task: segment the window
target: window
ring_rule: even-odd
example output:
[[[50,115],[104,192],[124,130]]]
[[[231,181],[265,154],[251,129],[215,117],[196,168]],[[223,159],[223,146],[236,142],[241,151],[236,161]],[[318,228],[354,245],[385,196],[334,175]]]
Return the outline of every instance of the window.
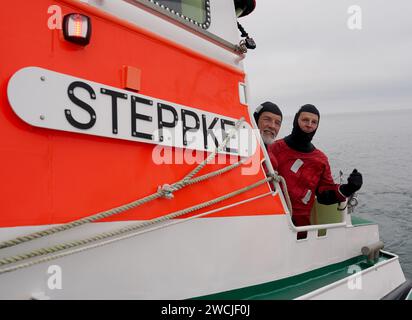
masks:
[[[210,0],[146,0],[173,14],[187,21],[205,29],[207,29],[210,25]]]

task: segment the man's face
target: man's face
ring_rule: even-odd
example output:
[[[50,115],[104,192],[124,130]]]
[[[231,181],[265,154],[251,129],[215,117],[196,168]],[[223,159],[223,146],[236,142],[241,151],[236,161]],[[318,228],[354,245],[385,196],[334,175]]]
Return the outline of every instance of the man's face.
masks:
[[[260,116],[258,120],[258,124],[257,124],[261,134],[263,140],[266,145],[269,145],[273,143],[279,131],[281,126],[282,120],[281,116],[270,112],[264,111]]]
[[[308,112],[301,112],[298,119],[298,122],[300,129],[306,133],[311,133],[317,129],[319,120],[319,117],[315,114]]]

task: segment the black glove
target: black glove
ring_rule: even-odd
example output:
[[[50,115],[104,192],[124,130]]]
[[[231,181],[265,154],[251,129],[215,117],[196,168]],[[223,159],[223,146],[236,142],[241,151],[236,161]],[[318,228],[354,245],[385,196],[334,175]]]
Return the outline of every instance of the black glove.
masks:
[[[340,187],[340,191],[344,196],[348,197],[350,196],[361,188],[363,181],[361,173],[358,172],[355,168],[348,178],[348,183],[346,184],[342,184]]]

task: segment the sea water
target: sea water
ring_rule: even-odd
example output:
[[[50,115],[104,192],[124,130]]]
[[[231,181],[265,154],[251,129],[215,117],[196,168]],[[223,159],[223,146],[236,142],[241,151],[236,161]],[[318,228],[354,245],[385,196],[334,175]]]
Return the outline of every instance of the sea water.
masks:
[[[343,170],[345,183],[351,171],[355,168],[362,173],[364,183],[358,194],[359,205],[355,209],[354,215],[369,220],[378,224],[381,239],[384,243],[386,250],[398,255],[403,270],[407,278],[412,279],[412,109],[356,113],[322,114],[318,130],[313,140],[314,145],[323,151],[328,156],[335,182],[339,182],[339,171]],[[285,117],[278,139],[290,133],[294,117]]]

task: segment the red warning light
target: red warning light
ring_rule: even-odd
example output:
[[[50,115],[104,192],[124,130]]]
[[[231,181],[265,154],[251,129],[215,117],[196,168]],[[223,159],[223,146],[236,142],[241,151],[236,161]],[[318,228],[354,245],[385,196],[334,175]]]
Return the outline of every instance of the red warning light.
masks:
[[[91,35],[91,21],[89,17],[81,14],[75,13],[70,13],[72,14],[65,15],[63,21],[63,30],[64,38],[68,41],[81,45],[85,46],[85,45],[89,44]]]
[[[81,17],[77,16],[76,19],[75,23],[74,36],[79,37],[83,36],[82,35],[82,22]]]

